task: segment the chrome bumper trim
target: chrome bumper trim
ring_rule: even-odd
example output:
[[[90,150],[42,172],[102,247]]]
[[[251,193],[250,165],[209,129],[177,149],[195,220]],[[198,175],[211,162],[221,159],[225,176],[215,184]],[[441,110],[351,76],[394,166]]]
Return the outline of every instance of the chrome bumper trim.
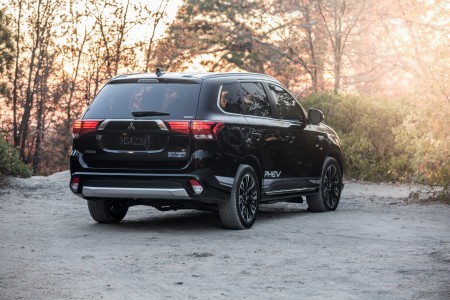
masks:
[[[144,188],[126,188],[104,187],[98,187],[84,186],[82,189],[83,196],[88,197],[95,197],[118,198],[132,198],[155,199],[175,199],[173,200],[191,199],[185,189],[181,188],[173,189]]]

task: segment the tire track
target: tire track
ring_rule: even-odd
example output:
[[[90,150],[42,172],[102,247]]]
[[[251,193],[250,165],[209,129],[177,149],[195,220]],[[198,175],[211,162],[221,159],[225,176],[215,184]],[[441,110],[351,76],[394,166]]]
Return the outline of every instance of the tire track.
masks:
[[[177,295],[174,290],[170,290],[170,292],[165,288],[153,281],[147,281],[136,275],[125,273],[117,268],[105,268],[105,266],[99,263],[97,263],[95,259],[83,259],[74,255],[63,255],[70,260],[75,261],[80,265],[95,270],[101,270],[101,275],[99,272],[95,272],[95,276],[113,280],[117,285],[140,297],[140,299],[160,299],[164,296],[170,295],[178,299],[182,299],[184,295]],[[131,293],[123,293],[125,294],[126,298],[137,299],[129,294]]]

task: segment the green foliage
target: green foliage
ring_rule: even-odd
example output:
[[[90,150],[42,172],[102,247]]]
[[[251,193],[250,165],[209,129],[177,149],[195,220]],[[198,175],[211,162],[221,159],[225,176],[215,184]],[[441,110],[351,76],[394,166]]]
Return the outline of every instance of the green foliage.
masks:
[[[264,2],[232,0],[228,1],[212,0],[208,1],[196,0],[186,0],[178,12],[176,20],[170,25],[168,33],[165,39],[160,45],[164,51],[158,54],[159,58],[159,63],[168,69],[182,67],[183,63],[203,54],[213,54],[220,58],[209,61],[205,60],[201,62],[212,71],[223,70],[236,67],[249,71],[260,72],[265,72],[265,65],[269,58],[274,58],[274,47],[263,41],[267,36],[262,32],[266,22],[260,18],[265,6]],[[176,55],[167,55],[167,49],[174,49]]]
[[[433,188],[428,190],[427,194],[433,197],[450,202],[450,140],[448,134],[450,131],[450,114],[449,103],[442,98],[440,104],[438,98],[428,97],[420,98],[421,102],[417,111],[407,116],[403,122],[402,127],[398,128],[396,133],[397,139],[397,144],[411,153],[412,159],[414,166],[414,177],[416,181],[426,184]]]
[[[328,93],[317,93],[305,98],[302,102],[306,107],[321,109],[325,114],[326,122],[336,130],[340,137],[345,155],[347,177],[365,180],[385,180],[402,181],[408,179],[413,170],[409,163],[410,155],[403,149],[396,146],[395,129],[400,126],[405,115],[402,111],[400,104],[393,105],[386,100],[357,96],[347,96]]]
[[[402,99],[382,99],[357,96],[339,95],[328,93],[316,93],[305,98],[301,101],[306,108],[319,108],[325,113],[326,123],[335,129],[341,138],[342,146],[345,153],[346,171],[346,176],[350,178],[369,180],[412,181],[438,187],[440,198],[448,198],[450,177],[450,139],[448,138],[450,114],[446,103],[439,106],[431,99]],[[428,103],[415,107],[410,103]]]
[[[13,58],[12,51],[13,53],[14,48],[11,30],[9,29],[10,25],[10,19],[0,7],[0,74],[3,73],[6,68],[8,68],[9,64],[12,62]],[[0,90],[0,94],[2,93]]]
[[[16,149],[9,145],[4,139],[2,135],[0,135],[0,176],[14,176],[27,178],[31,176],[32,174],[31,170],[20,160],[19,155]]]

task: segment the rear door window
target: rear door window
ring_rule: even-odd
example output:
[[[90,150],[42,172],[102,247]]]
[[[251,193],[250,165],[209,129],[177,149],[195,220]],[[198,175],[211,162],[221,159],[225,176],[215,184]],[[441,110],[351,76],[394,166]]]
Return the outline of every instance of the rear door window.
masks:
[[[244,110],[244,114],[265,117],[272,117],[272,113],[270,105],[269,100],[261,83],[254,83],[247,82],[239,84],[241,85]]]
[[[200,88],[200,84],[192,83],[114,83],[112,84],[107,84],[96,97],[88,109],[84,117],[92,119],[130,119],[134,118],[131,112],[155,112],[166,113],[170,115],[157,116],[157,118],[174,118],[185,119],[194,118],[196,111]]]

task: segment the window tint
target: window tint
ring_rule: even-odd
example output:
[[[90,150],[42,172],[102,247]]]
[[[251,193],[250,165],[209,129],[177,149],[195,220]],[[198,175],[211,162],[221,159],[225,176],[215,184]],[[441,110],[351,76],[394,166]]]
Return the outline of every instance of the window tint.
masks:
[[[277,85],[269,84],[269,88],[276,102],[276,105],[281,119],[297,119],[300,117],[300,121],[303,121],[303,113],[302,109],[295,99],[285,90]]]
[[[241,83],[242,94],[244,106],[244,113],[251,115],[267,117],[272,117],[272,114],[268,98],[261,83]]]
[[[219,105],[223,110],[227,112],[241,114],[242,112],[242,102],[240,92],[239,83],[231,83],[229,84],[224,84],[221,89],[219,97]]]
[[[118,118],[120,119],[133,118],[131,112],[142,111],[151,111],[169,113],[169,118],[177,118],[192,117],[195,115],[199,94],[199,89],[200,85],[196,84],[160,83],[116,83],[106,85],[97,96],[85,114],[85,118],[98,118],[102,119],[109,118]],[[164,118],[160,116],[157,118]]]

